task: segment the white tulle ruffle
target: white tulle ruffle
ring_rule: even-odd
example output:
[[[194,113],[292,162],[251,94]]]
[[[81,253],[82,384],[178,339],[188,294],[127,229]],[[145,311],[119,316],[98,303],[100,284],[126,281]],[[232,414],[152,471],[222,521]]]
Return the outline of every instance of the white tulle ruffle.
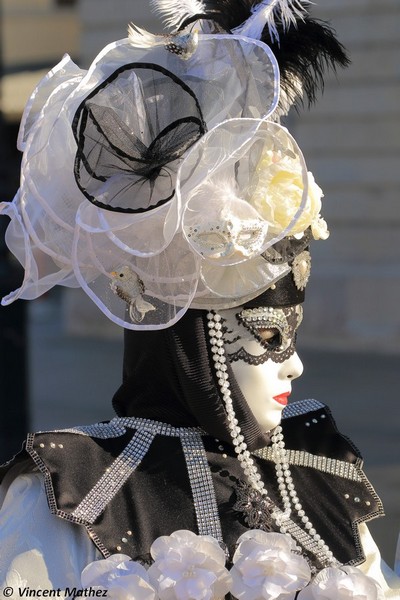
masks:
[[[25,275],[21,287],[4,298],[2,304],[8,304],[18,298],[33,299],[57,285],[81,287],[111,320],[129,329],[156,329],[170,326],[182,316],[189,306],[222,308],[237,305],[257,295],[287,273],[288,265],[271,265],[259,256],[272,244],[291,232],[308,207],[308,177],[303,157],[295,141],[284,128],[265,120],[275,108],[278,98],[279,78],[275,59],[266,44],[239,36],[199,34],[196,52],[185,62],[161,46],[146,49],[134,47],[127,39],[113,43],[103,50],[87,72],[81,71],[67,56],[42,80],[29,101],[22,120],[19,142],[23,155],[20,189],[13,202],[0,204],[0,212],[9,216],[11,220],[6,236],[7,245],[24,267]],[[162,169],[153,189],[162,197],[164,185],[172,188],[172,198],[150,210],[147,197],[141,206],[140,186],[134,200],[136,210],[99,207],[77,180],[77,160],[90,171],[86,158],[77,152],[77,141],[84,135],[80,129],[84,106],[90,106],[93,97],[103,109],[109,101],[118,113],[117,117],[125,128],[135,127],[135,137],[145,149],[153,126],[148,109],[154,101],[163,106],[162,125],[179,117],[179,102],[173,97],[152,96],[158,84],[158,68],[172,73],[171,80],[181,82],[189,97],[193,96],[207,132],[178,158]],[[149,79],[141,79],[135,70],[142,63],[157,65]],[[279,217],[273,202],[286,197],[286,220]],[[121,189],[130,178],[129,172],[121,172]],[[116,189],[117,174],[112,175],[112,190]],[[132,81],[137,83],[134,97],[130,91]],[[133,121],[134,104],[137,110]]]

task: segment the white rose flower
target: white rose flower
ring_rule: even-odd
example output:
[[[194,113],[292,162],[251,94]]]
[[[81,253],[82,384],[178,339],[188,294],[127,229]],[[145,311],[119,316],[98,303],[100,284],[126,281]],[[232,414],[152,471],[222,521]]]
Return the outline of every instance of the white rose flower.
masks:
[[[301,204],[305,186],[307,186],[307,199],[305,208],[288,235],[295,235],[303,232],[317,220],[321,209],[321,199],[323,195],[321,188],[317,185],[311,172],[307,172],[307,182],[303,180],[301,165],[297,159],[288,154],[283,154],[267,150],[262,156],[257,166],[250,202],[264,219],[269,222],[274,230],[278,231],[289,226]],[[318,239],[326,239],[322,237]]]
[[[382,590],[375,580],[365,575],[358,568],[346,566],[339,568],[326,568],[319,572],[310,585],[300,592],[297,600],[384,600],[384,595]]]
[[[160,536],[151,546],[151,554],[155,562],[149,569],[148,573],[152,584],[156,589],[161,600],[218,600],[222,598],[228,593],[231,580],[229,573],[225,567],[225,554],[215,539],[210,536],[199,536],[190,531],[182,530],[175,532],[169,536]]]
[[[138,563],[131,560],[129,556],[121,554],[115,554],[108,558],[90,563],[83,571],[81,575],[81,582],[83,589],[90,588],[98,590],[107,590],[107,598],[114,600],[157,600],[157,595],[154,589],[150,584],[146,569]]]
[[[253,530],[245,533],[238,540],[239,544],[233,558],[234,565],[230,571],[233,581],[231,592],[238,600],[268,600],[288,598],[292,599],[294,594],[306,586],[311,578],[311,572],[307,562],[302,556],[294,554],[295,544],[289,536],[277,533],[269,533],[258,530]]]

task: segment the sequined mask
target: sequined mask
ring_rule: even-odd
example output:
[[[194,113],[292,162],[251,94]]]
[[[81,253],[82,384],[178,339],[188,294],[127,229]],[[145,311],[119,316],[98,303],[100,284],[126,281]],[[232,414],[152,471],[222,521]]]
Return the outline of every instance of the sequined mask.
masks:
[[[230,317],[223,319],[223,337],[228,358],[231,362],[241,360],[251,365],[259,365],[270,359],[274,362],[282,363],[295,353],[296,331],[302,321],[303,313],[300,305],[283,308],[261,307],[241,310],[236,316],[236,324],[232,326]],[[249,342],[253,342],[250,350]]]

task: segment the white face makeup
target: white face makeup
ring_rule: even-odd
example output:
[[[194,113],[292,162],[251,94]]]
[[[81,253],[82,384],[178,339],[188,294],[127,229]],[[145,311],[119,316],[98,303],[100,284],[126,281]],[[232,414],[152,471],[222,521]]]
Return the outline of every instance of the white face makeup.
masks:
[[[302,318],[302,307],[298,306],[280,309],[262,307],[254,309],[245,309],[237,308],[219,311],[223,321],[223,337],[227,356],[238,384],[250,408],[263,431],[268,431],[280,424],[283,408],[287,403],[291,388],[291,381],[302,374],[303,365],[295,350],[295,335]]]

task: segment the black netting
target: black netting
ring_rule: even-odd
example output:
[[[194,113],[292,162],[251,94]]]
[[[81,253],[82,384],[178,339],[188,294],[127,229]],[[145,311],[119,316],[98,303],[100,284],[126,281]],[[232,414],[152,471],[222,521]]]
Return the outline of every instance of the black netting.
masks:
[[[207,130],[197,98],[189,87],[172,73],[159,66],[151,64],[133,63],[118,69],[91,93],[80,106],[73,121],[73,129],[78,148],[75,161],[75,176],[78,186],[91,202],[105,209],[122,212],[137,213],[147,211],[163,204],[174,195],[175,177],[180,158]]]

